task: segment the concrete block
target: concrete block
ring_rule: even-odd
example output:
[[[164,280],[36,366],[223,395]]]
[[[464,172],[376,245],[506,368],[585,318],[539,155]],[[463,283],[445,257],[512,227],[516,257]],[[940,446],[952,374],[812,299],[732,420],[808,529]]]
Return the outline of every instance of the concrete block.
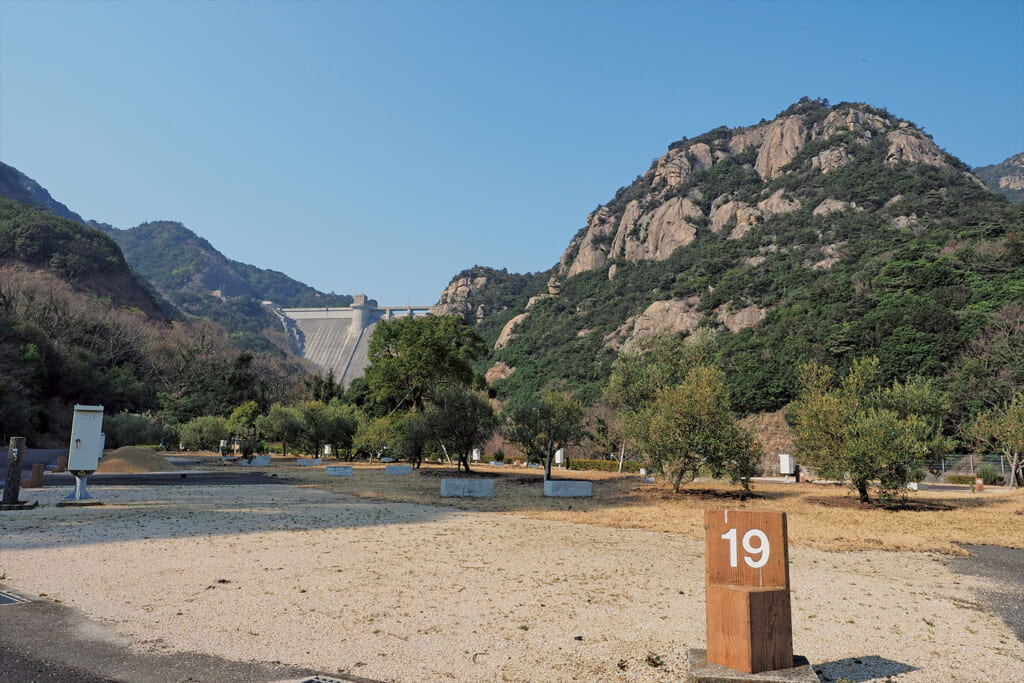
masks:
[[[498,467],[502,467],[506,464],[502,461],[490,461],[488,465]]]
[[[495,480],[491,479],[473,479],[451,478],[443,478],[441,481],[441,497],[477,497],[494,498]]]
[[[248,461],[243,461],[243,466],[249,466],[256,467],[269,466],[271,463],[271,455],[255,455]]]
[[[756,673],[746,673],[708,662],[705,649],[690,649],[687,654],[689,671],[686,680],[692,683],[755,683],[764,682],[787,683],[819,683],[820,679],[805,657],[794,654],[792,667]]]
[[[405,464],[388,464],[385,471],[387,475],[404,475],[411,474],[413,466]]]
[[[301,458],[296,461],[296,465],[303,466],[319,466],[324,464],[323,460],[318,458],[308,459]]]
[[[353,470],[352,466],[328,465],[325,468],[326,475],[331,476],[353,476]]]
[[[587,481],[569,480],[549,480],[544,482],[544,495],[548,497],[592,497],[592,482]]]

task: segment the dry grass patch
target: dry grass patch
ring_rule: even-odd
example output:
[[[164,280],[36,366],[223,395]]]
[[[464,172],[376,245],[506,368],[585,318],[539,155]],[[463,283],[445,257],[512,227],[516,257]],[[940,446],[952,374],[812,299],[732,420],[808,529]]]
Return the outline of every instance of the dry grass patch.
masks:
[[[494,499],[440,498],[440,478],[460,476],[449,466],[426,465],[409,475],[387,475],[382,465],[356,464],[353,477],[327,477],[321,468],[275,467],[278,476],[294,484],[319,488],[370,500],[442,505],[476,511],[519,514],[540,519],[557,520],[620,528],[635,528],[681,534],[696,539],[704,538],[703,515],[705,509],[773,510],[787,512],[790,543],[825,550],[872,550],[961,552],[955,544],[989,544],[1024,548],[1020,530],[1024,517],[1024,490],[989,489],[977,495],[962,487],[920,491],[909,495],[907,506],[894,510],[861,504],[852,490],[843,485],[754,483],[752,496],[724,483],[700,481],[687,485],[676,495],[666,483],[643,484],[638,476],[599,472],[558,471],[556,477],[593,481],[594,496],[590,498],[548,498],[543,495],[542,471],[508,467],[476,466],[472,476],[496,479]]]

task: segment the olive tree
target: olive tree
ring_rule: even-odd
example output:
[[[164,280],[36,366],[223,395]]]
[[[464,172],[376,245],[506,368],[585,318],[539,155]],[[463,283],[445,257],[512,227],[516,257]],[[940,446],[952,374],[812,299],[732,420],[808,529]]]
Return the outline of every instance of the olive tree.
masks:
[[[1009,460],[1010,470],[1006,483],[1007,487],[1013,489],[1024,479],[1024,394],[1018,392],[1012,400],[997,408],[982,411],[968,429],[968,435],[975,444],[1000,452]]]
[[[677,494],[683,481],[691,481],[702,472],[714,477],[728,477],[732,484],[740,483],[748,491],[750,479],[755,473],[761,453],[759,446],[750,432],[739,427],[730,411],[724,374],[716,368],[700,363],[689,370],[680,383],[658,392],[654,402],[638,416],[637,438],[647,457],[649,463],[671,483]]]
[[[479,393],[460,388],[448,388],[437,393],[434,401],[423,414],[426,438],[435,440],[449,456],[453,453],[457,456],[457,468],[470,472],[469,458],[474,447],[481,445],[492,435],[497,423],[494,412],[486,398]]]
[[[507,407],[503,414],[505,437],[524,451],[529,458],[544,462],[544,480],[550,480],[553,452],[580,441],[585,434],[583,423],[585,412],[582,403],[565,392],[557,391],[548,391],[533,399],[519,401]]]
[[[863,503],[869,501],[869,488],[876,480],[884,503],[905,492],[905,483],[921,476],[927,461],[948,451],[953,442],[942,434],[943,420],[949,409],[948,399],[930,380],[912,377],[903,383],[895,382],[889,387],[876,387],[879,364],[877,358],[855,360],[847,375],[837,382],[832,370],[818,364],[806,364],[800,368],[801,393],[799,399],[791,404],[787,419],[791,422],[797,437],[797,456],[827,478],[849,479]]]

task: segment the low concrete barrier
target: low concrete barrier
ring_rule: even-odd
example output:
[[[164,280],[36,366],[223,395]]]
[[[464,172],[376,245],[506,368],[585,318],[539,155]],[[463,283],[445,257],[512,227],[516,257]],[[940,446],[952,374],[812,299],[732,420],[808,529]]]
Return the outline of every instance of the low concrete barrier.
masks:
[[[325,468],[326,475],[331,476],[353,476],[353,470],[352,466],[328,465]]]
[[[501,467],[505,466],[505,463],[502,461],[490,461],[489,464],[490,466]]]
[[[248,461],[243,460],[243,466],[269,466],[271,463],[271,455],[255,455]]]
[[[303,466],[316,466],[323,465],[324,461],[318,458],[310,459],[303,459],[301,458],[296,460],[296,465]]]
[[[592,482],[587,481],[569,480],[549,480],[544,482],[544,495],[548,497],[592,497]]]
[[[477,497],[494,498],[495,479],[469,479],[443,478],[441,481],[441,497]]]
[[[396,465],[388,464],[386,467],[386,475],[401,475],[410,474],[412,470],[412,466],[410,465],[394,464]]]

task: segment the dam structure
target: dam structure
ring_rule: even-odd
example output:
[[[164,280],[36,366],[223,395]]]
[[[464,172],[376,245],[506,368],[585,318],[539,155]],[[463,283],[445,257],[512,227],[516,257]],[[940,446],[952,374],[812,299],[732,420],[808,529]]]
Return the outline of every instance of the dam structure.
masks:
[[[281,308],[268,301],[262,303],[278,316],[288,339],[292,352],[314,364],[325,373],[333,371],[335,379],[346,389],[355,378],[362,377],[369,364],[368,344],[378,321],[401,317],[429,315],[430,306],[378,306],[376,301],[360,294],[354,297],[352,305],[348,307],[304,308]]]

